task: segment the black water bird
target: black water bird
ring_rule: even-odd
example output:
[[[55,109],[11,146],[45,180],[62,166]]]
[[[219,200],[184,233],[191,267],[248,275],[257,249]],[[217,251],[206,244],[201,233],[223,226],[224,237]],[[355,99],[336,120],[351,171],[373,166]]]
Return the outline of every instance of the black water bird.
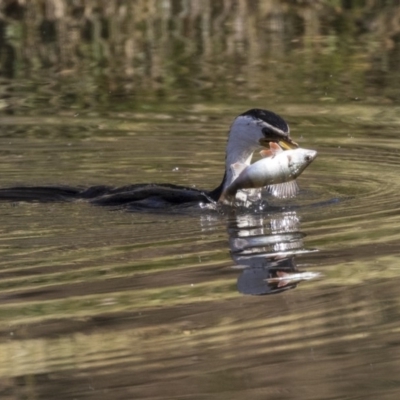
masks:
[[[284,149],[296,148],[297,144],[291,140],[288,124],[278,115],[270,111],[259,109],[251,109],[237,117],[233,122],[230,128],[226,149],[225,172],[221,184],[213,190],[208,191],[171,184],[135,184],[123,187],[95,186],[87,188],[78,188],[63,186],[54,186],[18,187],[0,188],[0,200],[10,201],[49,202],[84,200],[92,204],[108,206],[126,206],[139,209],[144,208],[159,209],[182,205],[190,205],[196,203],[206,203],[217,201],[224,189],[230,185],[234,178],[230,166],[235,163],[242,163],[250,165],[253,154],[256,150],[268,147],[270,142],[278,143]]]

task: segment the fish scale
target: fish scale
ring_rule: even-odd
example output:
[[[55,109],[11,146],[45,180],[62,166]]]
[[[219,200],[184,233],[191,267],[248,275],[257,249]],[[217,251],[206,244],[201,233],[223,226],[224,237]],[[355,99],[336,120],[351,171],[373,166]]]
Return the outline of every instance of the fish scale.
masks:
[[[229,203],[233,201],[236,195],[239,190],[267,187],[272,194],[277,197],[291,197],[295,195],[297,191],[297,185],[295,180],[307,167],[315,158],[318,153],[314,150],[300,148],[284,151],[276,143],[271,143],[269,152],[262,152],[262,155],[268,154],[268,156],[248,166],[238,163],[231,165],[232,172],[236,177],[232,183],[222,194],[219,201],[223,203]]]

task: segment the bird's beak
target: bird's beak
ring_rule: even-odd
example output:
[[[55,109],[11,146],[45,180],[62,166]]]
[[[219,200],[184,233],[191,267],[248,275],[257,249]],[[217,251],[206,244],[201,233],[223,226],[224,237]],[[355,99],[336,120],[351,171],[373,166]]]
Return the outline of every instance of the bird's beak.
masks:
[[[295,142],[290,139],[288,140],[290,141],[286,140],[280,140],[278,143],[282,148],[286,150],[295,149],[299,147],[299,145]]]
[[[265,138],[263,138],[258,141],[261,146],[269,148],[269,143],[271,142],[275,142],[279,144],[282,149],[287,150],[298,148],[300,146],[295,142],[293,141],[289,138],[272,140]]]

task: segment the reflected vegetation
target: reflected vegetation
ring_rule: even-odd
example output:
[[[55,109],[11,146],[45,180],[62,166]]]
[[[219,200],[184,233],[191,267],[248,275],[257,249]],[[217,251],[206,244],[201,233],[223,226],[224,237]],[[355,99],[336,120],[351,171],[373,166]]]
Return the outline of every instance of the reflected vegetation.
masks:
[[[141,108],[145,104],[156,106],[160,110],[169,103],[189,99],[199,101],[226,101],[231,98],[258,100],[262,98],[279,102],[292,98],[303,101],[397,101],[400,95],[397,83],[399,76],[398,66],[400,46],[400,6],[395,2],[370,1],[366,2],[349,1],[205,0],[200,3],[195,0],[141,0],[116,2],[47,0],[40,2],[9,0],[0,3],[0,62],[2,70],[2,108],[9,112],[38,112],[72,107],[80,112],[105,110],[111,104],[113,110],[123,111]]]

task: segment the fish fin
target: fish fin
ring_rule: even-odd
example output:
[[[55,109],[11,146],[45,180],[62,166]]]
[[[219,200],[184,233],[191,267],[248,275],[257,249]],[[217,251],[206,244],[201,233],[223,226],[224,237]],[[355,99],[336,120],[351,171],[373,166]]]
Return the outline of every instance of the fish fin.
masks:
[[[233,174],[233,179],[234,181],[247,166],[246,164],[237,162],[238,163],[231,164],[231,166],[230,167]]]
[[[278,184],[272,185],[267,186],[267,192],[278,198],[288,198],[295,197],[299,190],[296,180],[291,181]]]
[[[279,288],[287,286],[290,282],[290,280],[280,280],[277,286],[277,288]]]
[[[272,156],[274,156],[284,151],[282,149],[277,143],[271,142],[270,142],[270,151],[272,154]]]
[[[264,149],[266,150],[262,150],[261,149],[260,154],[263,158],[267,158],[272,156],[273,154],[271,150],[269,149]]]
[[[278,270],[276,273],[279,278],[281,278],[288,277],[289,275],[289,274],[283,271]]]

